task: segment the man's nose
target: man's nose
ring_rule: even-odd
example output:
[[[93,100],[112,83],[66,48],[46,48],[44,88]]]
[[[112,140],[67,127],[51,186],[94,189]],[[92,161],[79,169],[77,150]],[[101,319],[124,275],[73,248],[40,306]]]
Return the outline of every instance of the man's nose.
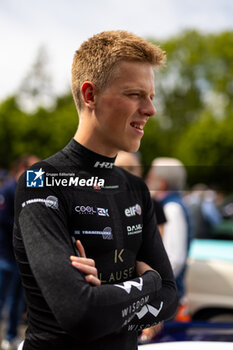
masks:
[[[140,109],[141,114],[145,115],[149,117],[151,117],[155,116],[157,112],[152,100],[149,98],[147,98],[143,103]]]

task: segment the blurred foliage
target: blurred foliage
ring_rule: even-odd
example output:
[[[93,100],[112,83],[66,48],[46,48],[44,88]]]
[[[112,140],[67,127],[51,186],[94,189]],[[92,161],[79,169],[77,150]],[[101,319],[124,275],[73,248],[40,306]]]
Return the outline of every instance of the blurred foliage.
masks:
[[[30,113],[34,112],[41,106],[49,108],[54,106],[55,98],[52,87],[52,77],[50,76],[49,57],[46,48],[43,46],[41,46],[38,51],[37,55],[34,62],[19,86],[19,90],[16,97],[17,103],[21,108]]]
[[[75,106],[74,105],[72,96],[69,93],[68,95],[57,98],[56,107],[52,110],[47,110],[41,107],[33,114],[29,114],[21,111],[17,105],[15,97],[11,97],[5,101],[0,106],[0,168],[9,168],[11,163],[19,157],[20,155],[32,153],[37,155],[42,159],[47,157],[61,149],[73,136],[78,124],[78,118]]]
[[[158,44],[167,52],[167,65],[155,74],[156,95],[155,102],[157,113],[156,117],[151,119],[145,128],[145,132],[140,149],[144,166],[146,171],[155,157],[168,156],[179,158],[187,167],[189,175],[190,183],[203,182],[221,184],[222,178],[226,176],[226,172],[232,171],[233,157],[233,114],[232,110],[233,98],[233,32],[224,32],[216,34],[202,34],[196,31],[185,31]],[[46,70],[47,64],[47,56],[42,48],[33,66],[23,81],[18,94],[7,99],[0,104],[0,167],[8,168],[11,162],[23,153],[34,153],[43,158],[52,154],[63,147],[74,134],[78,124],[78,117],[70,92],[63,96],[56,97],[50,86],[50,78]],[[34,105],[34,110],[28,111],[27,106]]]
[[[223,186],[224,178],[233,179],[233,114],[232,110],[233,104],[233,32],[225,32],[217,34],[201,34],[195,31],[184,31],[183,33],[160,44],[167,54],[167,65],[158,72],[155,77],[156,87],[156,97],[155,104],[157,108],[157,116],[150,123],[142,141],[141,151],[146,171],[153,158],[163,156],[169,156],[179,158],[187,167],[189,178],[189,183],[203,182]],[[231,186],[233,192],[232,180],[228,180],[227,190]]]

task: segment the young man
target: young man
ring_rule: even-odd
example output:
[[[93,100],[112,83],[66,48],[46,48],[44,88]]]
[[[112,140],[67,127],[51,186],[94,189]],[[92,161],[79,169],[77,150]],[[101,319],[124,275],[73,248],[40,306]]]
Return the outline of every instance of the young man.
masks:
[[[119,150],[137,151],[143,134],[143,127],[155,111],[152,101],[154,96],[154,77],[152,67],[163,63],[163,52],[158,48],[138,37],[123,31],[111,31],[98,34],[84,42],[74,57],[72,73],[72,89],[80,120],[78,129],[74,137],[63,150],[35,166],[21,179],[17,193],[14,245],[27,297],[29,325],[23,350],[110,349],[137,349],[137,331],[168,318],[174,314],[177,304],[177,293],[171,267],[156,227],[154,213],[149,193],[142,180],[114,166],[115,156]]]

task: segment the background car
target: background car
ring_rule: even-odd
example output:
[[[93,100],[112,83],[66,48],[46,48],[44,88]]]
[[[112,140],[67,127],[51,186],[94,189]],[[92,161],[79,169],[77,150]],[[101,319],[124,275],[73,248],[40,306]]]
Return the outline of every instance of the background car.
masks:
[[[206,320],[228,322],[233,322],[233,236],[228,235],[228,239],[224,234],[224,240],[219,239],[220,235],[218,235],[218,239],[194,239],[191,244],[188,261],[188,266],[186,274],[187,300],[188,308],[193,320]]]
[[[188,341],[186,342],[173,342],[167,343],[153,344],[143,345],[139,346],[139,349],[144,350],[184,350],[182,349],[189,350],[194,350],[198,349],[199,350],[219,350],[221,347],[221,350],[232,350],[233,348],[233,343],[213,342],[199,342],[201,341],[193,342]]]
[[[144,350],[150,349],[161,350],[169,349],[174,350],[180,350],[184,348],[189,350],[194,348],[200,350],[205,348],[205,350],[210,349],[220,349],[224,350],[225,343],[229,344],[231,345],[227,345],[226,349],[233,349],[233,328],[231,323],[217,323],[204,321],[180,322],[169,321],[164,323],[164,327],[161,333],[157,337],[150,341],[151,347],[142,346],[138,348]],[[215,348],[214,346],[215,342],[217,344]]]

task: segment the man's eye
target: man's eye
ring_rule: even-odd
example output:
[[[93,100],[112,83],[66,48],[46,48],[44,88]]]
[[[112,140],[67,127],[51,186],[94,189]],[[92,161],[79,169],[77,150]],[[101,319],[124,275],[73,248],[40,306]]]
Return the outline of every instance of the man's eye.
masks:
[[[140,96],[140,94],[138,93],[131,93],[130,96]]]

